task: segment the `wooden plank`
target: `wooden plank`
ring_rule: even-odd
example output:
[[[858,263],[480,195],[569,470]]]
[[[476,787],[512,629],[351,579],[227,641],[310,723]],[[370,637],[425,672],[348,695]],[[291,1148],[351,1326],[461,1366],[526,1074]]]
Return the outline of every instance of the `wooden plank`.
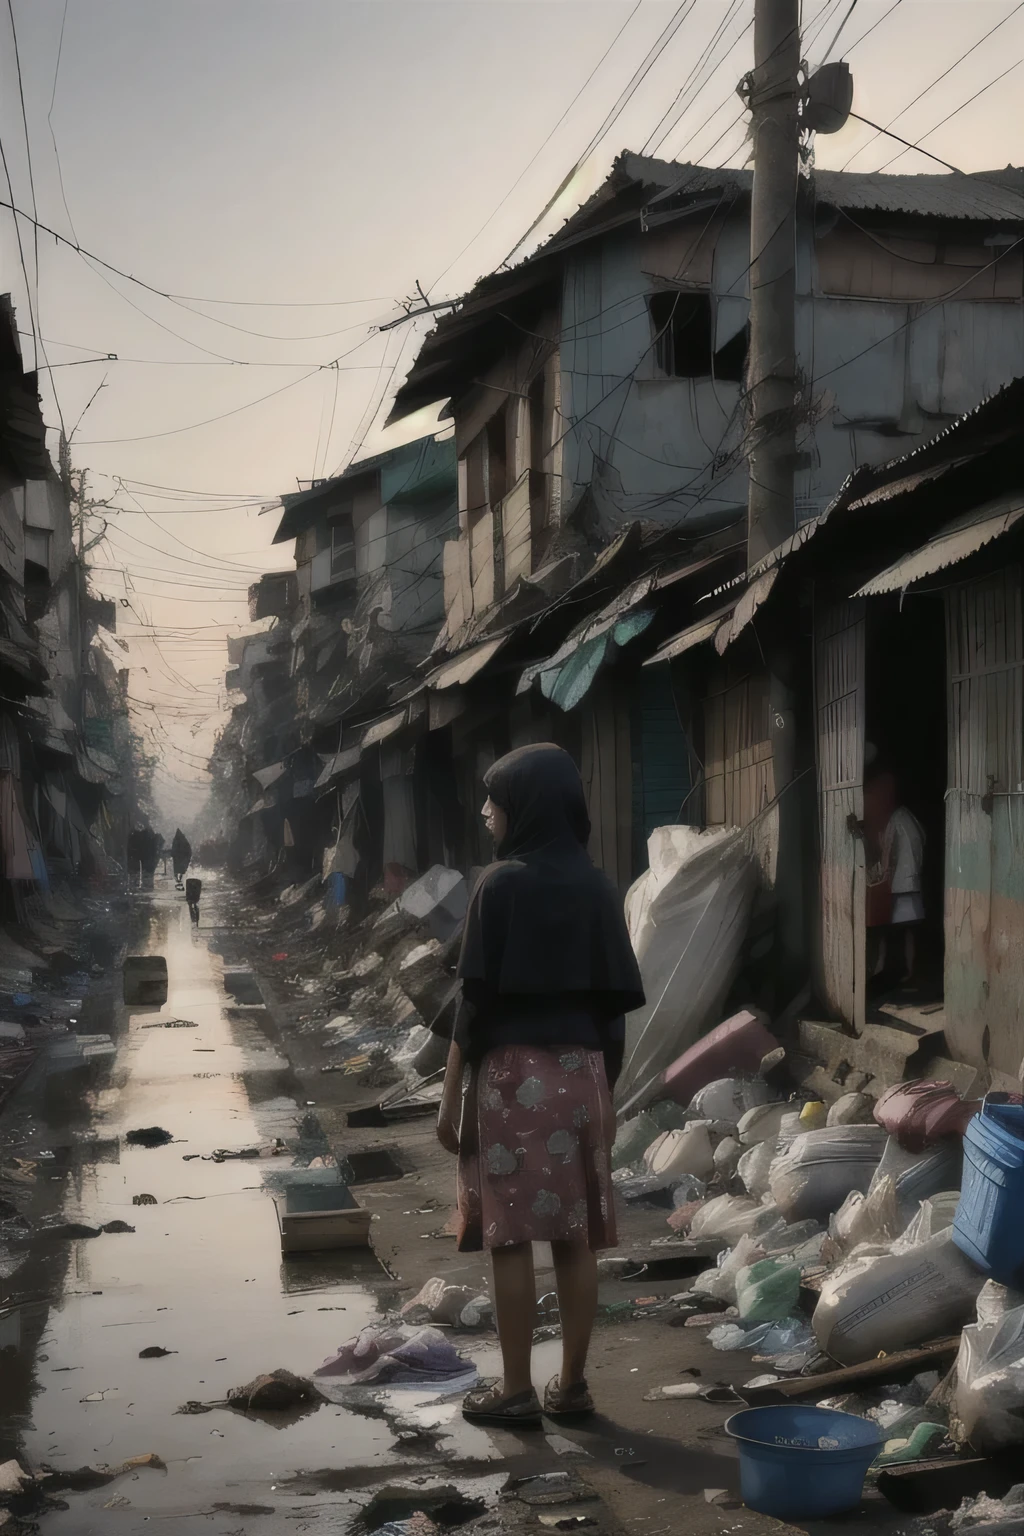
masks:
[[[860,1031],[865,1019],[866,955],[866,874],[863,842],[849,832],[848,817],[863,818],[864,694],[865,609],[862,599],[815,605],[814,686],[821,839],[822,979],[828,1002],[837,1014]]]
[[[838,1395],[843,1392],[857,1390],[874,1383],[887,1384],[909,1380],[924,1371],[938,1368],[956,1359],[961,1339],[958,1333],[918,1348],[895,1352],[855,1365],[808,1377],[796,1377],[763,1387],[743,1389],[742,1396],[750,1404],[802,1401]]]

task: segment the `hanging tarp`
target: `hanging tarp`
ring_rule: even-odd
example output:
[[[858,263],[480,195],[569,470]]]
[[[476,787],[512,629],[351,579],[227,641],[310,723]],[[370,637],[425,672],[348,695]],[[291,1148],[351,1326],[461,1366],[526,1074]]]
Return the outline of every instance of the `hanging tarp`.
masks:
[[[613,660],[618,651],[644,632],[653,620],[654,610],[642,609],[617,618],[607,618],[597,629],[593,628],[568,641],[549,659],[524,670],[516,693],[525,693],[538,678],[542,695],[564,711],[572,710],[583,700],[603,665]]]

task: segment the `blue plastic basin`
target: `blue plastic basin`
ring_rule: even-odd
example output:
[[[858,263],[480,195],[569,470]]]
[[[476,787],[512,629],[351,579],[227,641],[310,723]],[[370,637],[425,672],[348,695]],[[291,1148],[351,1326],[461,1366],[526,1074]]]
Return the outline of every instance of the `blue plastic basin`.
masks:
[[[953,1241],[986,1275],[1014,1288],[1024,1283],[1024,1222],[1020,1219],[1024,1203],[1024,1106],[1007,1103],[990,1096],[968,1125],[964,1138],[964,1161],[962,1190],[953,1225]]]
[[[859,1505],[867,1470],[884,1445],[884,1437],[874,1422],[851,1415],[811,1406],[790,1405],[747,1409],[731,1416],[724,1429],[738,1444],[743,1502],[751,1509],[783,1520],[824,1517],[845,1512]]]

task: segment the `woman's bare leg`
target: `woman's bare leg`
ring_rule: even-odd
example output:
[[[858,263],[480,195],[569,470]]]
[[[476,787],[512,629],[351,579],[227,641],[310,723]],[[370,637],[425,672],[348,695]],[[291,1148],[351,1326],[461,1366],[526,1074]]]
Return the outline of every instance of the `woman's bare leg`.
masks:
[[[529,1242],[491,1250],[495,1313],[503,1364],[504,1396],[511,1397],[530,1390],[532,1386],[531,1367],[532,1341],[536,1318],[536,1293],[532,1246]]]
[[[596,1256],[584,1242],[563,1242],[552,1242],[552,1249],[561,1322],[563,1359],[559,1383],[563,1391],[584,1380],[588,1352],[597,1306],[598,1269]]]

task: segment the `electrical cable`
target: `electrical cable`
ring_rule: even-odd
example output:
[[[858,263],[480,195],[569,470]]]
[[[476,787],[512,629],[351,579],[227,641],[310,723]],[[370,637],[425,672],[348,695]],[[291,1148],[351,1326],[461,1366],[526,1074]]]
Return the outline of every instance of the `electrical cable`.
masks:
[[[733,40],[722,57],[715,63],[706,78],[683,100],[705,62],[710,60],[712,54],[734,13],[732,5],[705,50],[690,73],[669,110],[664,114],[644,145],[643,152],[657,156],[668,138],[674,133],[679,124],[720,70],[753,25],[752,19]],[[664,132],[660,132],[667,119],[681,102],[680,109]],[[738,5],[743,0],[735,0]]]
[[[888,121],[880,132],[887,132],[894,124],[959,66],[1008,21],[1024,7],[1024,0],[1019,0],[1012,10],[985,33],[938,76]],[[843,172],[880,134],[876,134],[850,156],[841,168]]]
[[[858,0],[851,0],[851,3],[830,43],[821,58],[820,63],[824,64],[828,59],[857,6]]]
[[[95,262],[110,272],[157,296],[180,304],[201,303],[260,308],[300,308],[341,307],[373,303],[394,303],[392,296],[383,296],[355,299],[315,301],[256,301],[176,294],[153,285],[116,266],[80,244],[77,240],[69,239],[10,202],[0,201],[0,207],[6,207],[18,217],[37,226],[39,232],[47,235],[58,243]],[[199,316],[210,319],[215,317]]]
[[[936,123],[921,136],[922,141],[934,133],[962,111],[977,100],[990,89],[1019,67],[1024,60],[1018,59],[998,76],[991,80]],[[883,172],[890,166],[894,164],[912,149],[919,149],[919,144],[912,144],[901,150],[882,165],[876,174]],[[921,150],[922,153],[929,154],[929,152]]]
[[[525,233],[517,242],[499,265],[507,266],[515,254],[534,232],[569,185],[580,168],[617,121],[696,3],[696,0],[682,0],[660,35],[652,46],[596,132]]]
[[[109,445],[160,439],[190,431],[230,418],[280,395],[307,381],[321,371],[318,366],[301,376],[270,392],[229,410],[220,413],[212,417],[178,427],[157,432],[110,439],[91,439],[81,440],[81,446]]]
[[[625,20],[564,111],[508,191],[481,226],[439,276],[428,286],[428,290],[435,288],[466,253],[492,221],[521,183],[591,83],[640,8],[642,0],[637,0]]]

